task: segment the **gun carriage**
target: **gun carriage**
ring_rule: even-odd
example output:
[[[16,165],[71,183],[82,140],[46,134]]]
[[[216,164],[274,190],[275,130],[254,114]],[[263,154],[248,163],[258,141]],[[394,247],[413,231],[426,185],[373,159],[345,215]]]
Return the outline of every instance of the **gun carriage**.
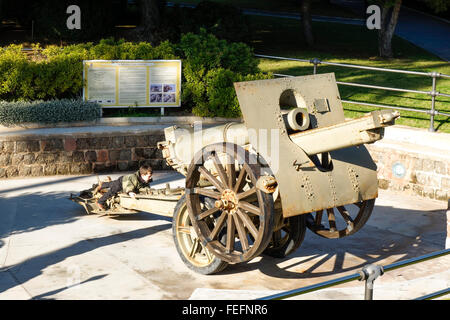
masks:
[[[154,190],[133,200],[125,194],[115,200],[121,209],[158,213],[158,206],[161,201],[167,202],[163,214],[170,215],[173,207],[173,235],[178,253],[187,266],[199,273],[209,274],[221,271],[228,265],[248,261],[263,253],[276,257],[284,257],[295,251],[300,245],[308,229],[320,236],[331,239],[342,238],[355,233],[366,223],[372,212],[378,189],[376,166],[364,144],[375,142],[383,137],[384,127],[394,124],[399,114],[395,111],[374,111],[360,118],[346,122],[334,74],[328,74],[234,83],[243,117],[244,123],[230,123],[200,130],[196,127],[170,127],[165,129],[165,140],[157,144],[168,164],[186,177],[185,188],[173,190],[168,187],[163,191]],[[289,111],[281,110],[284,106],[291,107]]]

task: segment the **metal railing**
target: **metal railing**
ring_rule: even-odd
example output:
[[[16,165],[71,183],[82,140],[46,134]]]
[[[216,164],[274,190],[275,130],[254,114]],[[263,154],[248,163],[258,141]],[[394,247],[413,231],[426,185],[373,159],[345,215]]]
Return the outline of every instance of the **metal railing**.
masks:
[[[360,272],[346,276],[316,284],[272,295],[260,298],[257,300],[280,300],[308,293],[356,280],[365,281],[365,300],[373,300],[373,285],[378,276],[382,276],[384,273],[428,260],[444,256],[450,253],[450,249],[446,249],[418,257],[394,263],[383,267],[375,264],[370,264],[364,267]],[[414,299],[417,300],[427,300],[436,298],[450,293],[450,287],[437,292]]]
[[[432,78],[431,91],[426,91],[380,86],[336,81],[337,84],[351,86],[375,89],[401,92],[416,93],[431,96],[431,108],[428,110],[415,109],[401,106],[395,106],[353,101],[345,100],[341,100],[342,102],[352,104],[364,105],[374,107],[395,109],[430,114],[430,122],[429,131],[434,132],[434,119],[436,115],[441,115],[450,117],[450,113],[446,113],[441,111],[436,110],[435,105],[436,101],[436,97],[441,96],[446,97],[450,97],[450,94],[440,92],[436,91],[436,82],[437,78],[450,78],[450,75],[443,74],[438,72],[423,72],[404,70],[384,68],[347,64],[329,62],[314,58],[309,60],[266,55],[255,54],[256,57],[262,58],[293,61],[304,62],[313,64],[313,74],[316,74],[320,64],[334,66],[353,68],[375,71],[409,74],[412,75],[427,76]],[[292,75],[278,74],[273,74],[276,76],[289,77],[293,77]]]

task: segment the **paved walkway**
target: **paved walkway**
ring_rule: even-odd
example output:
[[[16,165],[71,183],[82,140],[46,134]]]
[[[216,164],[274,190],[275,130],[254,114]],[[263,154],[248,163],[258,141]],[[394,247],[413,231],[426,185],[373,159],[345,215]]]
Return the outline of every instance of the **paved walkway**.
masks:
[[[283,259],[261,256],[247,263],[229,266],[220,274],[209,276],[194,273],[185,266],[177,254],[172,238],[171,219],[146,212],[115,219],[100,215],[86,215],[82,207],[67,199],[69,194],[91,186],[98,178],[92,176],[67,176],[0,180],[0,299],[148,299],[251,299],[282,291],[298,288],[358,272],[365,264],[374,263],[384,265],[444,249],[446,236],[446,202],[401,195],[381,190],[373,213],[367,224],[356,234],[344,239],[329,240],[308,232],[302,245],[295,253]],[[413,299],[450,286],[450,256],[384,274],[376,283],[374,299]],[[364,283],[355,281],[344,285],[307,296],[301,299],[363,299]],[[177,173],[157,171],[154,178],[155,187],[163,187],[167,181],[174,187],[184,185],[184,178]],[[119,174],[111,174],[113,180]]]
[[[408,8],[403,5],[400,12],[395,34],[400,37],[432,53],[446,61],[450,61],[450,23],[443,19]],[[359,14],[364,14],[365,10],[364,5],[364,1],[358,0],[333,0],[334,3],[342,5],[352,9]],[[404,5],[408,1],[403,1]]]

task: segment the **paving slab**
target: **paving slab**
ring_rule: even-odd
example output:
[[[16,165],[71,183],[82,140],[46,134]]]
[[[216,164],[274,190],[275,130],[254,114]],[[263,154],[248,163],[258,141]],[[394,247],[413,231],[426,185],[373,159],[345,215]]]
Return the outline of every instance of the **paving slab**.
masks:
[[[347,238],[334,240],[324,239],[308,231],[301,247],[289,257],[278,259],[262,255],[246,263],[228,266],[222,273],[208,276],[197,274],[186,267],[178,256],[172,239],[171,218],[143,212],[129,216],[112,218],[105,215],[86,215],[82,207],[67,199],[70,194],[87,188],[97,181],[96,175],[82,176],[58,176],[37,178],[0,180],[0,299],[90,299],[94,300],[125,299],[252,299],[272,293],[295,289],[357,272],[368,263],[387,264],[444,249],[446,237],[446,202],[404,195],[381,190],[374,212],[366,225],[357,233]],[[449,258],[442,257],[426,263],[387,273],[376,282],[375,299],[411,299],[449,287]],[[360,299],[364,289],[363,283],[357,281],[302,298],[307,299]],[[172,171],[158,172],[154,174],[154,187],[164,187],[167,181],[173,187],[184,186],[184,177]],[[120,174],[110,174],[112,179]]]

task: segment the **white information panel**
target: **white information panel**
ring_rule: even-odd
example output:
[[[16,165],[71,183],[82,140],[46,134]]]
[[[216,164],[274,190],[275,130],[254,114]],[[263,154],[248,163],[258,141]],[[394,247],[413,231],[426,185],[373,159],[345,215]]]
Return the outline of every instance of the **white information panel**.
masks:
[[[83,63],[83,100],[96,102],[105,107],[179,107],[181,104],[181,60],[85,60]]]

